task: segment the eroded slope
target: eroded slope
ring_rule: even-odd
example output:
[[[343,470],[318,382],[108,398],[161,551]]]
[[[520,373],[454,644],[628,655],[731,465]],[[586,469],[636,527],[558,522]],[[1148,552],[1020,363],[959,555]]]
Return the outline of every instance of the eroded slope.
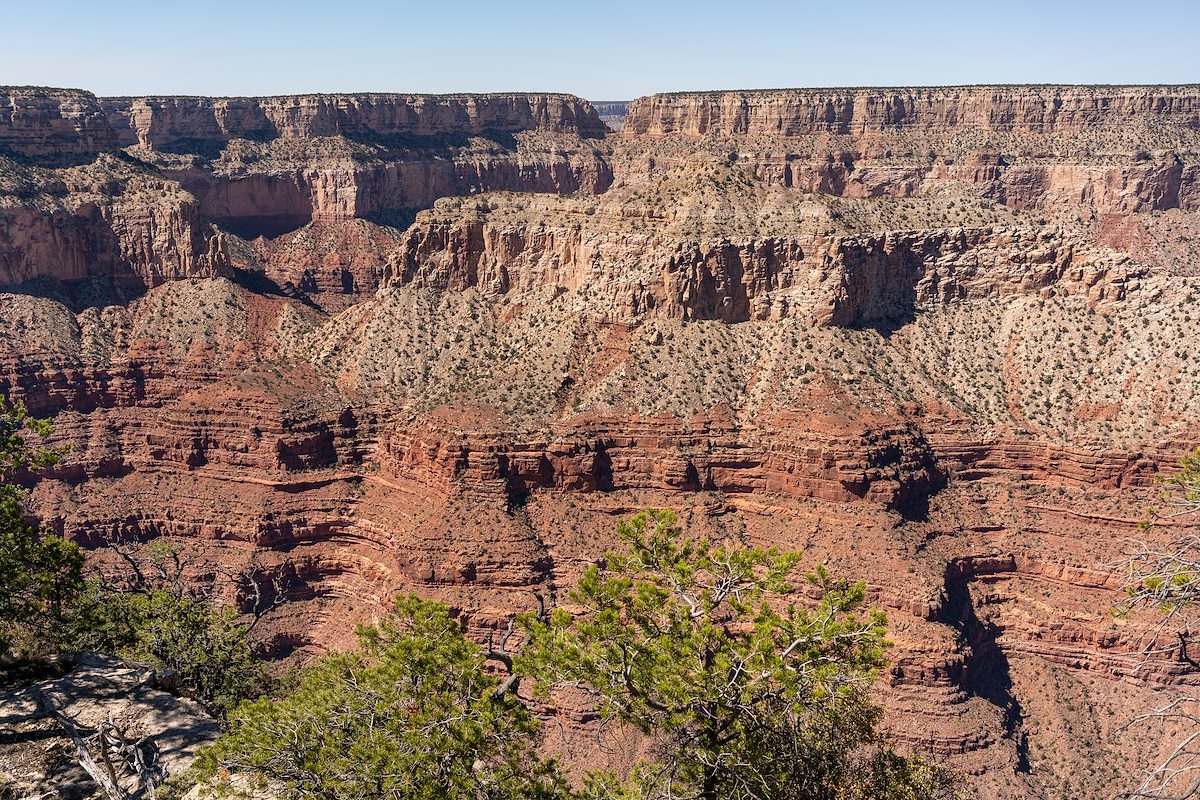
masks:
[[[154,208],[167,195],[197,215],[213,270],[155,270],[133,249],[61,272],[55,251],[12,244],[8,262],[43,281],[0,296],[0,387],[54,422],[72,454],[33,498],[42,520],[89,545],[102,562],[106,537],[177,538],[204,563],[260,561],[285,578],[287,600],[260,629],[276,654],[301,654],[348,643],[352,621],[374,617],[401,588],[446,598],[482,637],[541,594],[555,599],[610,542],[616,518],[649,504],[675,507],[695,529],[806,550],[807,560],[868,581],[874,601],[888,609],[896,648],[884,684],[897,736],[967,771],[979,797],[1076,797],[1102,793],[1149,761],[1163,740],[1118,730],[1164,684],[1194,680],[1169,659],[1143,667],[1135,655],[1149,620],[1111,617],[1118,577],[1109,569],[1154,496],[1152,478],[1200,440],[1196,325],[1195,90],[1039,88],[831,93],[833,121],[813,124],[814,93],[649,98],[632,104],[624,136],[602,140],[551,101],[508,133],[467,121],[434,143],[416,121],[374,99],[234,101],[148,99],[104,103],[105,119],[130,119],[122,150],[94,155],[82,165],[47,164],[36,146],[5,161],[17,174],[4,213],[77,219],[84,204]],[[597,762],[584,709],[564,709],[564,751]],[[136,275],[149,292],[117,302],[88,288],[117,272]],[[46,136],[96,123],[72,94]],[[389,130],[367,137],[345,119],[360,113]],[[277,217],[296,229],[260,237]]]

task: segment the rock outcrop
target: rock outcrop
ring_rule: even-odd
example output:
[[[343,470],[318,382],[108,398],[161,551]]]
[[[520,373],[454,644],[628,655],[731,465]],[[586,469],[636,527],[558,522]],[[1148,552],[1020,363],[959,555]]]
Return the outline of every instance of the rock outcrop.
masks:
[[[0,786],[14,797],[39,796],[51,791],[55,796],[74,798],[108,798],[80,764],[70,735],[91,736],[104,725],[108,737],[121,737],[123,743],[140,748],[147,768],[160,779],[183,773],[194,761],[200,747],[215,740],[220,726],[197,702],[169,694],[155,686],[156,675],[148,669],[112,658],[82,653],[65,674],[17,688],[8,687],[0,697]],[[141,782],[118,761],[114,767],[120,789],[133,793]],[[89,755],[97,766],[104,763],[98,751]],[[73,729],[64,729],[63,720]]]
[[[414,285],[442,292],[477,288],[490,294],[525,293],[543,286],[565,291],[587,288],[595,306],[607,309],[610,320],[632,325],[644,317],[731,322],[798,318],[816,325],[848,327],[909,321],[919,309],[1010,295],[1053,294],[1082,297],[1092,304],[1120,302],[1149,276],[1148,268],[1059,227],[1028,225],[944,228],[867,233],[832,230],[788,235],[770,229],[754,235],[701,238],[671,232],[666,224],[648,231],[626,220],[625,191],[616,190],[596,201],[545,201],[534,204],[514,195],[442,200],[433,211],[422,213],[404,235],[384,272],[383,285]],[[551,221],[519,222],[515,206]],[[811,214],[830,212],[819,205]]]
[[[138,290],[171,280],[229,274],[223,244],[201,212],[197,200],[172,181],[153,176],[118,156],[106,152],[85,165],[55,171],[49,186],[37,187],[43,194],[30,201],[23,194],[28,185],[47,177],[35,168],[15,164],[0,185],[0,286],[11,286],[42,278],[73,283],[99,277]]]
[[[1194,131],[1200,124],[1200,87],[1192,85],[1143,87],[981,86],[913,88],[811,89],[661,94],[634,100],[628,108],[624,133],[627,138],[640,135],[813,137],[825,134],[858,136],[899,130],[942,135],[960,130],[1041,135],[1057,133],[1087,133],[1106,128],[1130,134],[1132,129],[1154,124]]]
[[[600,192],[612,179],[592,140],[603,138],[607,129],[588,103],[567,95],[510,94],[506,95],[321,95],[248,99],[176,98],[115,99],[102,101],[113,129],[126,132],[124,143],[197,196],[207,217],[248,238],[291,231],[311,221],[334,222],[357,218],[394,219],[431,205],[438,197],[501,189],[529,192]],[[203,162],[175,154],[203,154]]]
[[[1012,86],[686,93],[645,97],[631,103],[623,131],[626,146],[615,161],[618,175],[633,177],[674,162],[688,150],[709,149],[746,162],[758,176],[780,185],[848,197],[904,196],[968,192],[1016,207],[1056,210],[1065,205],[1121,212],[1200,207],[1200,90],[1196,86],[1128,87],[1042,87]]]
[[[588,103],[566,95],[322,95],[250,99],[154,98],[98,100],[88,93],[45,89],[5,89],[0,97],[0,158],[0,224],[0,286],[38,278],[73,281],[100,275],[147,287],[169,279],[227,274],[229,263],[212,223],[248,239],[289,232],[310,223],[347,223],[355,219],[400,222],[440,197],[496,189],[563,193],[604,191],[612,177],[593,140],[607,130]],[[116,199],[137,191],[136,209],[122,208]]]
[[[307,95],[257,98],[183,98],[177,97],[105,98],[101,106],[113,130],[121,132],[121,142],[156,150],[193,152],[239,139],[255,141],[340,137],[372,139],[411,137],[417,145],[420,138],[513,134],[531,130],[601,139],[607,131],[590,105],[570,95],[540,94],[412,95],[389,94]]]
[[[0,87],[0,155],[14,155],[53,166],[71,162],[89,161],[98,153],[117,149],[117,133],[109,124],[103,108],[93,94],[84,91],[33,87]]]

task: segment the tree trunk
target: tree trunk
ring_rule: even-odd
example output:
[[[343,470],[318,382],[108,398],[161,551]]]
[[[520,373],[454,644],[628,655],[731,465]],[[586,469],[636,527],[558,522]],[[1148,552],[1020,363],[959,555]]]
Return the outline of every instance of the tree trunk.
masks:
[[[106,751],[103,755],[108,767],[107,772],[96,763],[78,730],[72,722],[59,708],[54,700],[35,687],[32,692],[36,700],[51,714],[71,740],[76,750],[77,761],[110,800],[129,800],[129,796],[118,783]],[[103,741],[103,731],[100,737]],[[102,740],[101,746],[105,747]]]

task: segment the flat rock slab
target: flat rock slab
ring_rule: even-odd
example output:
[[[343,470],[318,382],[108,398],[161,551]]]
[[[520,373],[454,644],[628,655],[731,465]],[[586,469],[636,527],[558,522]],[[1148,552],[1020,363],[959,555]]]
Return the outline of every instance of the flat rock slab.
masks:
[[[0,800],[47,797],[75,800],[103,796],[99,788],[78,764],[74,747],[66,732],[39,700],[39,694],[58,708],[85,737],[109,719],[129,740],[152,736],[160,764],[168,776],[184,771],[194,760],[199,747],[216,739],[220,726],[196,701],[180,698],[154,687],[154,674],[150,669],[114,658],[87,654],[79,656],[72,670],[64,676],[35,683],[0,695]]]

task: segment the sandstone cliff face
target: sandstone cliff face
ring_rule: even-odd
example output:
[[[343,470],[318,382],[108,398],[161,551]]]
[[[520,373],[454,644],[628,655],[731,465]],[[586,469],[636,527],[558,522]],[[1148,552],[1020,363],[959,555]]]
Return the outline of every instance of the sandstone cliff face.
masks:
[[[225,256],[194,202],[185,204],[118,208],[84,205],[70,211],[59,209],[46,212],[0,209],[0,285],[13,286],[44,277],[71,282],[94,277],[112,278],[131,287],[156,285],[168,280],[225,274]]]
[[[571,96],[526,94],[454,96],[380,94],[225,99],[203,98],[148,98],[103,100],[111,126],[128,134],[122,143],[136,145],[145,157],[197,196],[207,217],[247,236],[284,233],[312,221],[341,221],[419,209],[444,196],[499,189],[533,192],[603,192],[611,179],[604,164],[583,141],[604,136],[606,129],[589,104]],[[201,153],[216,161],[185,166],[172,160],[172,153]]]
[[[712,149],[746,161],[759,177],[780,185],[851,197],[906,196],[957,192],[965,183],[976,194],[1020,207],[1055,210],[1063,205],[1122,212],[1197,207],[1196,169],[1200,151],[1200,88],[1182,87],[955,87],[920,89],[795,90],[657,95],[632,102],[615,161],[618,176],[631,178],[675,161],[686,149]]]
[[[357,219],[403,220],[440,197],[496,189],[562,193],[603,191],[612,180],[607,165],[586,137],[602,137],[606,129],[588,103],[566,95],[332,95],[249,99],[159,98],[96,100],[91,94],[62,90],[12,89],[0,96],[0,151],[20,160],[0,164],[1,285],[43,277],[71,281],[101,275],[148,286],[169,279],[223,274],[227,267],[222,244],[208,223],[215,223],[248,238],[289,232],[312,222],[342,223]],[[137,183],[138,199],[124,205],[111,202],[130,183]],[[40,163],[89,173],[44,174],[29,162]],[[146,178],[145,168],[157,172],[159,183]],[[133,156],[117,155],[119,146],[129,146]]]
[[[178,184],[154,174],[130,160],[117,155],[118,137],[95,97],[82,91],[43,89],[0,89],[0,285],[14,285],[41,278],[72,282],[90,278],[106,278],[132,288],[142,288],[185,277],[210,277],[228,272],[221,246],[194,197],[181,190]]]
[[[983,86],[883,89],[827,89],[689,93],[656,95],[635,100],[628,107],[623,135],[628,138],[645,135],[798,137],[828,133],[854,135],[900,130],[943,134],[960,129],[1038,134],[1069,133],[1101,128],[1117,129],[1150,122],[1194,130],[1200,126],[1200,88],[1194,86],[1130,87]]]
[[[111,125],[130,134],[123,140],[140,156],[198,197],[203,213],[217,224],[248,238],[280,235],[312,222],[342,222],[354,219],[403,220],[442,197],[494,190],[563,193],[601,193],[611,182],[611,172],[596,147],[607,129],[587,102],[565,95],[518,94],[462,96],[342,95],[241,99],[173,98],[104,100]]]
[[[510,134],[529,130],[602,138],[607,130],[590,104],[569,95],[546,94],[432,95],[358,94],[354,95],[310,95],[258,98],[115,98],[102,100],[103,110],[115,131],[122,131],[125,143],[137,142],[145,148],[165,150],[193,148],[204,143],[226,143],[234,139],[300,139],[337,136],[358,137],[434,137],[452,135]]]
[[[909,319],[918,310],[955,302],[1025,294],[1057,293],[1063,296],[1079,296],[1091,303],[1111,303],[1125,299],[1127,291],[1136,291],[1150,271],[1134,261],[1096,249],[1058,229],[960,229],[854,237],[833,243],[829,260],[835,278],[817,319],[835,325],[850,326]]]
[[[759,492],[843,502],[864,501],[887,508],[902,507],[943,483],[944,477],[918,431],[893,421],[873,420],[874,425],[803,429],[790,414],[776,414],[759,426],[748,426],[716,413],[706,418],[689,420],[696,432],[679,435],[679,420],[669,416],[640,420],[587,416],[556,427],[545,436],[503,437],[495,434],[467,438],[450,431],[405,432],[386,441],[390,471],[421,481],[444,494],[463,487],[484,495],[497,491],[513,503],[545,490],[580,492],[665,491],[747,494]],[[772,425],[792,428],[787,436],[773,436]]]
[[[199,169],[167,170],[200,200],[204,214],[218,224],[252,239],[260,235],[274,236],[297,229],[310,222],[340,222],[358,218],[385,218],[427,207],[441,197],[471,194],[498,188],[527,192],[572,193],[581,191],[594,194],[604,190],[612,179],[602,162],[585,156],[532,155],[527,162],[519,155],[451,155],[447,158],[395,162],[363,167],[347,163],[320,164],[275,172],[250,174],[230,178]]]
[[[42,179],[43,174],[18,165],[5,177],[18,176],[18,185],[9,191],[0,183],[0,285],[12,286],[43,277],[70,282],[91,278],[106,278],[131,288],[154,286],[169,280],[227,274],[227,260],[219,240],[195,199],[173,182],[158,179],[107,153],[86,165],[56,171],[49,192],[27,200],[20,182]]]
[[[1185,164],[1174,152],[1164,151],[1144,159],[1126,158],[1127,164],[1093,163],[1088,159],[1065,157],[1044,159],[1040,162],[1006,164],[1004,157],[991,154],[969,155],[952,164],[890,159],[884,162],[847,155],[844,159],[804,161],[768,152],[748,153],[747,160],[756,174],[778,185],[850,198],[907,197],[944,194],[964,185],[970,187],[976,195],[1020,209],[1038,209],[1051,212],[1079,208],[1119,214],[1180,208],[1197,210],[1196,166]]]
[[[740,237],[701,240],[613,229],[602,208],[583,215],[589,221],[565,227],[513,225],[506,218],[489,225],[493,206],[515,202],[510,196],[474,201],[447,201],[420,217],[405,234],[384,275],[384,285],[410,283],[442,292],[477,287],[491,294],[522,293],[542,286],[574,291],[587,287],[614,321],[632,324],[647,316],[689,320],[741,321],[798,318],[817,325],[856,326],[909,320],[920,309],[968,300],[1047,292],[1081,296],[1092,303],[1120,301],[1149,274],[1146,267],[1091,245],[1062,229],[1007,227],[939,229],[878,234]]]
[[[115,149],[117,137],[96,97],[89,92],[31,87],[0,87],[0,155],[11,154],[55,164],[83,159],[88,160],[97,153]]]

